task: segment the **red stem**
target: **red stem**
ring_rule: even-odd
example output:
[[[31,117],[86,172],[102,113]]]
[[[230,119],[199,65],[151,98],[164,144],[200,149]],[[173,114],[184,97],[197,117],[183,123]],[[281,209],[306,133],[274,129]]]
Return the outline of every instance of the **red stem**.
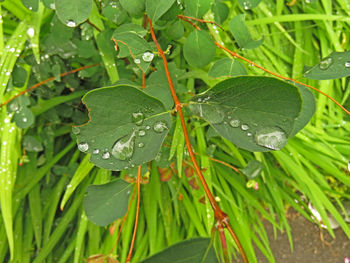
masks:
[[[223,225],[221,223],[218,228],[220,238],[222,246],[224,258],[224,262],[227,263],[229,263],[228,251],[226,239]]]
[[[138,174],[136,183],[137,185],[137,189],[138,195],[137,200],[136,215],[135,219],[134,230],[132,239],[130,247],[128,256],[126,260],[126,263],[130,262],[134,245],[135,240],[137,231],[138,221],[139,216],[140,200],[140,192],[141,174],[141,164],[138,168]]]
[[[2,104],[1,103],[0,108],[7,104],[18,97],[30,91],[51,81],[56,79],[56,77],[51,77],[34,85],[31,87],[19,93],[13,97],[6,101]],[[67,72],[60,74],[60,77],[63,77],[77,72],[83,70],[100,65],[98,64],[94,64],[92,65],[84,66]]]

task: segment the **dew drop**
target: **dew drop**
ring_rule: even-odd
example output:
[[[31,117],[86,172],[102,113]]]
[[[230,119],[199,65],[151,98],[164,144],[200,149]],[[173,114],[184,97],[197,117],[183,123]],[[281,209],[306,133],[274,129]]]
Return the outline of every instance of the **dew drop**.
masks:
[[[95,154],[97,154],[101,151],[98,149],[94,149],[92,153]]]
[[[319,67],[321,70],[325,70],[329,68],[332,64],[333,63],[333,59],[329,57],[330,58],[327,58],[321,61],[319,65]]]
[[[140,64],[141,62],[141,60],[137,58],[135,58],[134,61],[135,64]]]
[[[67,26],[70,27],[75,27],[76,25],[75,21],[71,20],[68,20],[66,23]]]
[[[27,122],[28,121],[26,117],[22,118],[23,123],[24,122]]]
[[[278,150],[282,148],[286,144],[288,140],[284,131],[279,128],[275,127],[266,127],[259,130],[255,133],[255,141],[258,145],[274,150]]]
[[[102,159],[106,160],[110,158],[110,153],[108,152],[104,152],[102,155]]]
[[[72,128],[72,133],[76,135],[78,135],[80,132],[80,128],[75,126],[73,127]]]
[[[128,139],[126,136],[118,140],[114,145],[111,152],[114,157],[120,160],[126,160],[131,158],[134,152],[134,144],[135,132],[133,132],[131,136]]]
[[[35,32],[34,28],[30,28],[32,27],[28,28],[26,32],[29,37],[32,38],[34,37]]]
[[[146,134],[147,133],[143,130],[139,130],[138,135],[141,137],[145,136]]]
[[[51,9],[55,10],[56,9],[55,4],[56,3],[51,3],[50,6]]]
[[[88,143],[79,143],[78,145],[78,149],[83,152],[86,152],[89,148],[89,147]]]
[[[249,129],[249,126],[245,124],[242,124],[241,127],[242,130],[245,131]]]
[[[146,52],[142,55],[142,59],[146,62],[151,62],[153,60],[154,56],[154,54],[150,52],[146,51],[148,52]]]
[[[350,173],[350,159],[348,162],[348,170]]]
[[[140,142],[138,145],[139,148],[143,148],[144,147],[144,143]]]
[[[132,113],[132,122],[139,126],[140,124],[141,126],[143,122],[145,117],[143,113],[141,112],[136,112]]]
[[[154,131],[160,133],[166,130],[167,129],[168,129],[166,122],[162,121],[158,121],[154,124],[153,129]]]
[[[346,61],[348,62],[344,62],[346,63],[344,64],[346,68],[350,68],[350,61]]]
[[[240,120],[236,119],[234,119],[229,122],[229,123],[231,127],[235,128],[239,127],[240,123]]]
[[[247,136],[251,137],[249,136],[252,136],[252,134],[253,133],[249,132],[248,131]]]
[[[147,130],[151,129],[149,128],[151,127],[147,125],[145,128]]]

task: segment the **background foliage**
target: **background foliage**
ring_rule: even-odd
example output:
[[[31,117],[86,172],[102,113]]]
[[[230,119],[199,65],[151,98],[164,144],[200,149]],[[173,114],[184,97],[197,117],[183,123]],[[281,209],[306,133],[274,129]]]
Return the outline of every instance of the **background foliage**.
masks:
[[[278,74],[307,82],[333,97],[349,108],[350,98],[348,59],[349,6],[347,0],[276,1],[202,1],[100,0],[6,0],[1,2],[0,39],[0,103],[4,102],[30,87],[34,88],[1,108],[0,183],[0,262],[81,262],[87,259],[115,258],[125,263],[132,236],[136,202],[131,202],[118,246],[114,247],[123,216],[132,197],[137,170],[135,166],[146,161],[155,160],[142,166],[143,183],[139,222],[132,262],[138,262],[188,238],[189,255],[210,245],[209,238],[214,220],[213,213],[195,174],[186,151],[179,118],[171,117],[172,100],[162,62],[151,39],[143,17],[145,12],[151,18],[159,41],[166,54],[177,94],[183,104],[192,145],[209,186],[223,210],[230,216],[230,221],[246,252],[250,262],[257,262],[254,249],[259,249],[270,262],[275,262],[262,221],[267,220],[279,231],[286,231],[293,247],[291,234],[285,211],[292,207],[308,219],[325,225],[332,236],[332,226],[339,225],[350,238],[350,231],[344,205],[350,194],[349,172],[346,168],[350,151],[348,136],[350,129],[349,118],[333,102],[315,92],[316,106],[311,92],[298,86],[303,105],[303,114],[287,135],[295,135],[282,150],[263,153],[244,150],[255,150],[230,140],[231,133],[217,127],[218,110],[210,100],[209,111],[197,99],[206,99],[201,93],[230,77],[246,75],[268,75],[253,64],[234,59],[226,52],[216,48],[209,30],[221,45]],[[123,145],[132,137],[123,153],[126,160],[131,148],[137,148],[139,161],[125,167],[125,160],[110,164],[103,161],[104,148],[126,135],[131,136],[122,141]],[[90,126],[95,125],[96,147],[86,148],[88,126],[80,126],[89,120],[88,109],[91,102],[91,117],[95,106],[99,119],[91,119]],[[214,21],[223,27],[223,32],[217,25],[194,23],[203,30],[199,30],[178,18],[178,14]],[[97,88],[107,86],[126,91],[125,100],[116,93],[96,99]],[[163,130],[154,136],[147,132],[148,117],[153,115],[161,121]],[[281,93],[276,92],[272,102],[262,101],[261,108],[292,104],[281,104]],[[125,114],[135,116],[124,123],[113,104],[120,106]],[[73,74],[61,75],[69,70],[99,64]],[[234,242],[228,237],[230,257],[236,254]],[[139,129],[137,139],[131,132],[141,120],[144,129]],[[220,160],[242,169],[240,173],[214,160]],[[217,255],[222,254],[219,238],[213,240]],[[314,207],[321,217],[318,221],[311,216],[310,207]],[[162,253],[178,254],[176,245]],[[267,77],[255,77],[260,88]],[[145,91],[141,92],[143,71],[146,77]],[[131,93],[136,108],[126,103]],[[136,113],[149,110],[146,120]],[[315,113],[310,123],[298,133],[312,115],[315,107]],[[142,108],[146,101],[152,105],[151,109]],[[147,133],[143,142],[140,138],[143,130]],[[229,81],[242,81],[245,77],[239,77]],[[100,157],[92,157],[97,148]],[[208,257],[215,253],[211,247]],[[203,117],[198,108],[202,105]],[[113,88],[103,88],[107,92]]]

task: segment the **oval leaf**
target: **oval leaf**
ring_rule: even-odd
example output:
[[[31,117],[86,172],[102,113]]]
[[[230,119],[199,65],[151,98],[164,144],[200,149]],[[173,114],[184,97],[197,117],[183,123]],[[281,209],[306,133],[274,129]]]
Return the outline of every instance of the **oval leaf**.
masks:
[[[123,217],[127,210],[129,197],[131,189],[131,185],[127,183],[121,179],[117,179],[117,180],[106,184],[98,185],[92,185],[87,188],[87,193],[84,199],[84,209],[89,220],[100,226],[105,226],[111,223],[118,218]]]
[[[213,0],[184,0],[185,10],[185,15],[188,16],[192,17],[201,18],[204,16],[211,6],[213,2]]]
[[[63,23],[70,27],[75,27],[81,23],[85,21],[86,21],[90,14],[92,9],[92,0],[56,0],[55,3],[56,13],[58,17],[62,22]]]
[[[238,0],[239,3],[241,7],[245,9],[246,10],[248,10],[256,7],[261,1],[262,0]]]
[[[167,113],[162,103],[158,100],[133,87],[125,85],[116,86],[101,88],[90,92],[85,95],[83,101],[89,110],[90,116],[90,121],[84,125],[77,127],[76,132],[79,149],[84,152],[91,153],[91,162],[100,167],[113,170],[123,170],[153,160],[158,152],[171,124],[170,114]]]
[[[194,238],[181,242],[169,247],[157,254],[156,254],[145,260],[141,263],[179,263],[177,262],[186,263],[218,263],[214,248],[210,242],[210,238]]]
[[[141,15],[145,8],[145,0],[121,0],[119,1],[122,7],[129,13],[136,16]]]
[[[214,56],[216,51],[216,48],[208,33],[204,31],[194,30],[196,31],[191,32],[189,36],[188,36],[184,45],[184,56],[187,62],[192,66],[201,68],[205,66],[210,63]]]
[[[301,96],[297,87],[286,82],[270,77],[242,76],[223,81],[219,83],[211,89],[193,98],[190,107],[193,112],[208,121],[219,134],[234,143],[239,147],[251,151],[265,151],[281,149],[287,142],[289,135],[293,129],[295,120],[298,116],[301,109]]]
[[[247,71],[242,63],[236,60],[229,58],[222,58],[214,63],[214,64],[211,68],[208,74],[209,76],[214,78],[221,77],[230,77],[242,75],[247,75]]]
[[[307,88],[301,85],[295,84],[299,89],[302,99],[302,104],[301,111],[298,117],[296,118],[293,130],[290,135],[291,137],[298,133],[302,128],[304,128],[311,119],[315,112],[316,108],[316,104],[314,96],[312,92]]]
[[[157,21],[160,17],[168,11],[175,1],[176,0],[146,0],[146,11],[148,15],[148,16],[152,21],[153,23]]]
[[[304,73],[304,76],[311,79],[323,80],[340,78],[350,76],[350,50],[343,52],[334,52],[332,53],[310,69]]]
[[[244,14],[240,14],[232,18],[229,22],[229,27],[231,32],[238,44],[241,48],[250,49],[252,49],[256,48],[262,44],[264,40],[264,36],[259,40],[253,40],[250,33],[248,28],[245,23],[245,16]]]

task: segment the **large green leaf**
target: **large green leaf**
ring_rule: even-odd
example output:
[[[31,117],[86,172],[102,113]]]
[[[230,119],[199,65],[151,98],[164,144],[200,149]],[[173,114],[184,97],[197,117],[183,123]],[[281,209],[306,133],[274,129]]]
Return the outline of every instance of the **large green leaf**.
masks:
[[[100,226],[104,226],[109,224],[118,218],[123,217],[127,210],[129,197],[131,189],[131,185],[121,179],[114,180],[115,181],[100,185],[92,185],[87,188],[87,193],[84,200],[84,209],[89,220]]]
[[[290,135],[291,137],[298,133],[303,127],[307,125],[307,124],[311,119],[316,109],[316,104],[314,96],[312,92],[308,88],[301,85],[296,84],[296,85],[299,89],[302,99],[302,106],[301,111],[299,115],[296,119],[295,122],[294,127]]]
[[[145,260],[141,262],[144,263],[203,263],[218,263],[214,248],[210,242],[210,238],[194,238],[181,242],[169,247],[157,254],[156,254]]]
[[[187,38],[183,48],[184,50],[184,56],[186,60],[191,66],[198,67],[203,67],[210,63],[214,56],[216,51],[216,48],[208,33],[204,31],[194,30],[196,31],[191,32]]]
[[[123,8],[132,15],[133,15],[137,16],[142,14],[145,8],[145,0],[121,0],[119,1]]]
[[[208,75],[215,78],[224,76],[226,77],[230,77],[242,75],[247,75],[247,71],[242,63],[236,60],[229,58],[223,58],[215,62],[209,71]]]
[[[55,0],[55,3],[56,13],[59,19],[65,24],[70,27],[74,27],[85,21],[89,16],[91,12],[92,8],[92,0]]]
[[[148,16],[152,21],[153,23],[157,21],[160,17],[168,11],[175,1],[176,0],[146,0],[146,11],[148,15]]]
[[[248,28],[245,23],[245,15],[243,14],[239,14],[231,19],[229,22],[229,26],[230,30],[238,44],[241,48],[248,49],[252,49],[256,48],[262,44],[264,40],[264,37],[258,40],[255,40],[252,38]]]
[[[242,76],[223,81],[218,84],[204,93],[193,98],[190,105],[191,110],[196,114],[208,121],[217,132],[221,135],[237,145],[238,147],[252,151],[262,151],[277,150],[283,147],[287,143],[287,139],[293,129],[295,121],[299,114],[301,109],[301,96],[297,87],[288,83],[275,78],[258,76]]]
[[[214,0],[184,0],[185,10],[185,15],[188,16],[199,18],[202,18],[209,9],[211,6]]]
[[[38,9],[39,4],[39,0],[22,0],[23,5],[30,10],[36,12]]]
[[[83,101],[89,110],[90,120],[89,122],[75,129],[79,149],[84,152],[91,153],[91,161],[97,166],[108,169],[115,170],[122,170],[139,165],[154,159],[159,150],[171,124],[170,113],[165,112],[163,104],[158,100],[146,94],[142,91],[129,85],[117,85],[115,86],[102,88],[94,90],[88,93],[83,97]]]
[[[332,53],[317,64],[310,69],[305,72],[304,76],[311,79],[323,80],[340,78],[350,76],[350,50],[343,52],[334,52]]]

